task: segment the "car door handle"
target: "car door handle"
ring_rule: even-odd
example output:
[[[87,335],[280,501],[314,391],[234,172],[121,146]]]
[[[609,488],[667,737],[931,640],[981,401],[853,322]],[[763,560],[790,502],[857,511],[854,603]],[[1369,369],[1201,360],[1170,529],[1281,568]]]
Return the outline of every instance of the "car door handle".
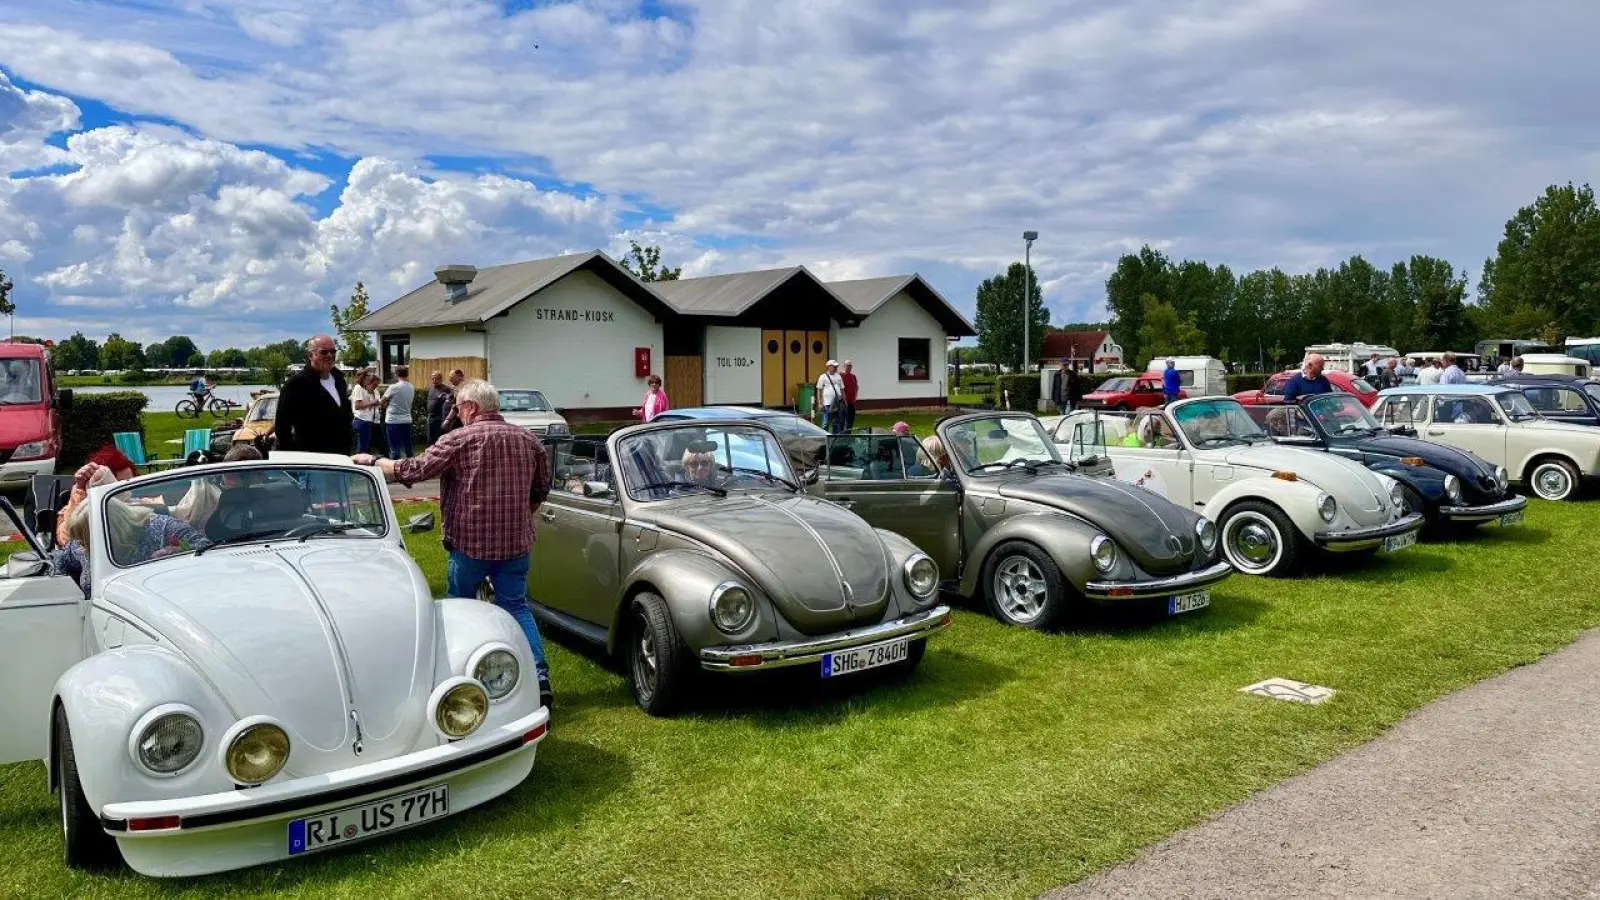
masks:
[[[553,511],[543,511],[538,514],[540,519],[546,522],[554,522],[556,517]]]
[[[1440,430],[1435,430],[1431,429],[1427,431],[1427,435],[1434,436],[1440,436],[1446,433]]]

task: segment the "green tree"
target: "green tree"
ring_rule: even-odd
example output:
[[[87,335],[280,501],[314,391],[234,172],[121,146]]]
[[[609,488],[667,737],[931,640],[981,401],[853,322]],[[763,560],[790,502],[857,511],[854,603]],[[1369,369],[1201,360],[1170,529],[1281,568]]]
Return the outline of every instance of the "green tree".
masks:
[[[1472,335],[1464,301],[1467,279],[1465,273],[1457,274],[1451,264],[1443,260],[1425,256],[1413,256],[1405,266],[1405,276],[1416,293],[1417,301],[1410,336],[1411,342],[1436,350],[1471,349]],[[1397,264],[1396,275],[1401,270]]]
[[[1139,345],[1150,358],[1169,356],[1201,354],[1205,349],[1206,337],[1195,323],[1194,318],[1180,316],[1172,305],[1161,301],[1154,294],[1146,294],[1143,298],[1141,317],[1142,324],[1138,332]]]
[[[164,343],[169,367],[182,367],[190,364],[190,360],[199,353],[198,348],[194,341],[186,336],[179,335],[168,338]]]
[[[137,371],[145,369],[146,365],[143,349],[135,342],[122,338],[120,334],[114,332],[107,337],[100,351],[100,368],[104,370]]]
[[[368,333],[352,330],[353,324],[368,314],[369,298],[363,283],[357,282],[350,298],[343,310],[336,304],[330,304],[330,315],[335,334],[342,347],[340,357],[344,365],[356,367],[367,366],[375,357],[371,338]]]
[[[171,357],[168,351],[166,342],[156,342],[146,346],[144,350],[145,363],[148,367],[158,369],[171,367]]]
[[[1140,342],[1139,335],[1143,323],[1144,297],[1150,295],[1159,299],[1166,296],[1172,274],[1172,263],[1164,254],[1145,244],[1137,254],[1127,254],[1120,258],[1115,270],[1106,283],[1106,297],[1112,325],[1111,330],[1122,344],[1125,362],[1134,366],[1149,356]]]
[[[202,368],[206,367],[206,356],[197,350],[189,356],[186,361],[187,368]]]
[[[1538,331],[1528,329],[1532,323],[1551,324],[1563,334],[1588,336],[1600,330],[1600,208],[1588,183],[1577,187],[1570,183],[1564,186],[1552,185],[1533,204],[1523,207],[1507,222],[1495,256],[1486,261],[1477,291],[1485,313],[1479,322],[1495,331],[1494,337],[1533,337]]]
[[[52,348],[50,354],[52,366],[59,371],[86,370],[100,368],[100,348],[97,342],[87,338],[82,332],[78,331]]]
[[[667,268],[661,265],[661,252],[659,247],[654,245],[644,246],[635,241],[630,241],[630,251],[621,261],[622,266],[642,281],[649,282],[679,280],[681,268]]]
[[[1037,361],[1049,320],[1049,312],[1043,300],[1035,272],[1020,262],[1015,262],[1003,273],[987,279],[979,285],[976,294],[976,323],[980,353],[986,360],[1012,366],[1021,366],[1023,354],[1023,316],[1025,285],[1028,296],[1031,318],[1029,330],[1029,361]]]
[[[15,305],[9,296],[14,285],[5,275],[4,271],[0,268],[0,314],[14,317]]]
[[[290,363],[288,358],[281,352],[277,350],[271,350],[264,354],[262,367],[269,385],[280,385],[286,380]]]
[[[242,368],[247,366],[248,362],[245,352],[237,348],[215,349],[207,355],[207,364],[214,368]]]

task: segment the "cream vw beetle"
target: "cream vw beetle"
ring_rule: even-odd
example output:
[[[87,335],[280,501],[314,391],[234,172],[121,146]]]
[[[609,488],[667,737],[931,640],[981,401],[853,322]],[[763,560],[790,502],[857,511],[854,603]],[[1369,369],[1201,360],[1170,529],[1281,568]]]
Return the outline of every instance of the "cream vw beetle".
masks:
[[[517,623],[501,609],[469,599],[432,599],[427,580],[406,551],[400,532],[431,529],[431,515],[400,525],[382,483],[341,457],[283,452],[268,460],[189,467],[90,490],[86,503],[88,538],[89,597],[71,577],[53,576],[38,552],[13,556],[0,583],[1,762],[42,759],[59,794],[66,863],[83,869],[127,865],[154,876],[191,876],[289,858],[446,817],[505,793],[528,777],[549,716],[524,674],[534,671],[530,649]]]
[[[1074,424],[1097,420],[1118,478],[1159,492],[1181,506],[1198,510],[1219,523],[1223,552],[1241,572],[1260,575],[1292,575],[1307,548],[1333,553],[1399,550],[1414,544],[1425,517],[1407,511],[1399,483],[1341,456],[1275,445],[1237,401],[1230,398],[1204,398],[1180,401],[1128,417],[1085,411],[1068,418]]]

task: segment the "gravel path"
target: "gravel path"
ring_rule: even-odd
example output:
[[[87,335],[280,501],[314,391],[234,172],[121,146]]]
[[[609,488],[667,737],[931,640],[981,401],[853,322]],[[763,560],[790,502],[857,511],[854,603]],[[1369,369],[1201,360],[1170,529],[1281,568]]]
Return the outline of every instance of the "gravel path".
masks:
[[[1177,834],[1128,863],[1048,895],[1052,898],[1108,897],[1145,898],[1350,897],[1549,898],[1600,896],[1600,633],[1596,631],[1556,655],[1445,697],[1416,713],[1374,741],[1251,798],[1211,820]]]

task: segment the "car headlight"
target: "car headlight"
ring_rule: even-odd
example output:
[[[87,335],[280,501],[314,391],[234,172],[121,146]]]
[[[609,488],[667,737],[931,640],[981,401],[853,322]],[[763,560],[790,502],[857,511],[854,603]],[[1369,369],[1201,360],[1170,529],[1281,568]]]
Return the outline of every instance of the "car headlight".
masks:
[[[284,729],[271,722],[263,721],[250,724],[240,730],[228,743],[224,759],[225,768],[238,784],[257,785],[266,782],[279,773],[290,755],[290,741]]]
[[[435,689],[432,700],[433,722],[437,731],[449,740],[459,740],[472,734],[480,727],[487,715],[490,701],[485,688],[476,681],[466,678],[457,678],[448,680]]]
[[[509,650],[502,647],[495,647],[482,652],[469,667],[472,677],[481,684],[492,701],[500,700],[512,692],[520,681],[520,665],[515,655]]]
[[[1337,504],[1335,499],[1330,495],[1324,492],[1318,494],[1316,501],[1318,514],[1326,522],[1331,523],[1335,518],[1337,511]],[[1391,498],[1395,489],[1391,487]]]
[[[41,459],[47,456],[49,451],[49,441],[35,441],[22,444],[15,448],[10,459],[18,461]]]
[[[204,731],[196,716],[187,710],[171,709],[164,711],[158,709],[145,717],[135,732],[133,745],[134,757],[140,766],[153,774],[166,776],[179,773],[192,764],[202,751],[204,743]]]
[[[1446,476],[1444,480],[1444,491],[1448,498],[1453,502],[1459,503],[1461,499],[1461,486],[1460,479],[1456,476],[1452,474]]]
[[[1118,551],[1115,542],[1105,535],[1099,535],[1092,540],[1090,547],[1091,560],[1096,569],[1103,573],[1110,572],[1116,564]]]
[[[937,590],[939,577],[938,567],[930,557],[924,554],[916,554],[907,560],[903,569],[903,573],[906,586],[913,596],[920,600],[925,600],[933,595]]]
[[[1397,482],[1392,482],[1389,487],[1389,495],[1391,502],[1395,507],[1403,512],[1407,507],[1406,497],[1402,486]]]
[[[1195,531],[1201,548],[1204,553],[1209,554],[1216,548],[1217,532],[1215,524],[1207,518],[1202,516],[1195,524]]]
[[[746,588],[734,582],[724,582],[713,590],[710,600],[710,610],[713,622],[718,629],[728,634],[737,634],[747,628],[755,618],[756,608],[754,598]]]
[[[1495,477],[1496,483],[1502,492],[1508,487],[1509,481],[1509,473],[1505,466],[1497,466],[1495,470]]]
[[[550,423],[547,429],[547,434],[555,435],[560,434],[566,434],[568,431],[568,426],[564,423]]]

